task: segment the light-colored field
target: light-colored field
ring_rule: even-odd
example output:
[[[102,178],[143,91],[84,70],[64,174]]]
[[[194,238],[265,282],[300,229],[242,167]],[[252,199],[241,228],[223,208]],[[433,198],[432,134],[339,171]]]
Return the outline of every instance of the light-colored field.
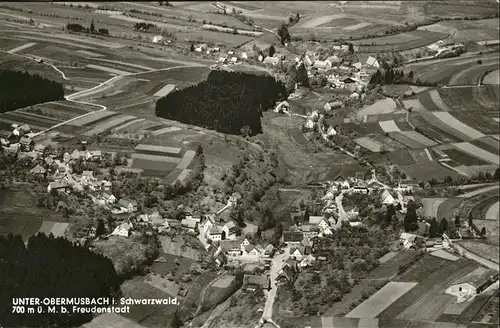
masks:
[[[135,153],[131,155],[132,160],[133,159],[141,159],[153,161],[158,162],[177,163],[179,163],[181,160],[178,158],[171,157],[167,156],[151,155]]]
[[[380,152],[382,148],[383,150],[384,145],[380,143],[379,142],[367,137],[361,137],[354,140],[359,145],[373,152]]]
[[[167,95],[174,90],[176,86],[172,84],[168,84],[162,88],[155,93],[154,96],[157,97],[163,97]]]
[[[401,131],[400,133],[411,139],[412,139],[426,146],[433,146],[437,145],[437,143],[416,131]]]
[[[112,313],[108,314],[102,314],[94,318],[91,322],[87,323],[82,326],[84,328],[100,328],[104,327],[111,328],[143,328],[145,327],[139,324],[134,321],[116,313]]]
[[[111,120],[100,123],[98,123],[95,127],[88,131],[87,131],[82,135],[88,136],[92,136],[100,134],[108,130],[125,122],[136,119],[136,117],[135,116],[127,115],[122,115],[124,116],[119,116],[112,119]]]
[[[212,285],[212,287],[221,288],[227,288],[232,284],[235,279],[235,276],[231,275],[225,275],[218,278]]]
[[[178,294],[179,290],[179,285],[175,284],[175,282],[171,281],[156,274],[149,274],[147,278],[144,281],[151,286],[156,288],[170,295],[174,296]]]
[[[485,76],[483,79],[483,84],[490,84],[497,85],[499,84],[500,76],[500,71],[498,70],[494,70],[485,75]]]
[[[93,122],[102,118],[104,118],[115,114],[117,113],[110,111],[107,110],[103,111],[99,111],[81,118],[75,120],[70,122],[69,124],[71,125],[82,126]]]
[[[170,132],[174,132],[182,130],[181,128],[177,127],[168,127],[161,129],[153,131],[152,130],[152,135],[155,136],[157,136],[166,133]]]
[[[464,173],[469,177],[476,176],[481,172],[484,173],[489,172],[490,174],[494,174],[494,172],[498,166],[493,164],[490,164],[486,165],[468,165],[470,166],[462,165],[456,166],[453,168]]]
[[[89,64],[85,67],[92,68],[98,70],[115,74],[122,75],[131,74],[131,72],[129,72],[121,70],[111,68],[93,64]]]
[[[432,251],[431,255],[434,256],[448,260],[452,261],[456,261],[460,258],[443,250],[438,250],[433,252]]]
[[[300,20],[298,24],[295,26],[302,28],[314,28],[330,22],[336,19],[343,18],[346,16],[342,14],[334,14],[332,15],[325,15],[315,16],[313,17]]]
[[[470,304],[470,302],[465,302],[459,303],[453,302],[447,306],[444,310],[443,313],[445,314],[449,314],[458,315],[462,313]]]
[[[399,252],[394,252],[392,251],[379,258],[379,262],[382,263],[384,263],[390,260],[395,257],[398,253]]]
[[[124,124],[112,129],[112,132],[116,132],[124,129],[132,125],[146,120],[143,118],[137,118],[137,119],[124,123]]]
[[[140,144],[135,147],[135,150],[141,150],[158,152],[174,154],[178,154],[180,153],[182,149],[178,147],[174,147],[160,146],[154,145]]]
[[[500,118],[494,118],[492,119],[496,122],[500,122]]]
[[[463,142],[459,143],[454,143],[453,146],[462,151],[472,156],[485,161],[486,162],[496,165],[499,165],[500,161],[500,159],[498,155],[491,153],[476,146],[470,143],[466,142]]]
[[[457,196],[459,197],[462,198],[467,198],[471,197],[484,193],[497,189],[499,189],[499,185],[492,185],[494,186],[489,186],[479,189],[463,194]]]
[[[199,260],[200,256],[200,251],[191,247],[184,247],[183,249],[184,242],[182,239],[174,241],[172,241],[170,237],[166,236],[160,236],[160,242],[164,253],[183,257],[195,260]]]
[[[43,222],[39,230],[39,232],[48,235],[51,233],[56,237],[64,237],[66,230],[68,227],[69,223],[58,222],[48,221],[43,221]]]
[[[389,282],[369,298],[363,302],[346,315],[346,317],[357,318],[376,318],[379,314],[407,292],[418,284],[414,282]]]
[[[426,110],[425,108],[418,99],[403,99],[402,102],[405,109],[410,109],[413,111],[417,111],[417,112]]]
[[[360,115],[373,115],[391,113],[395,111],[396,109],[396,105],[395,101],[391,98],[386,98],[381,100],[377,101],[373,104],[360,110],[357,114]]]
[[[446,104],[443,101],[438,91],[434,89],[429,91],[429,94],[431,98],[434,103],[440,110],[445,111],[450,111]]]
[[[367,22],[361,22],[357,24],[344,27],[343,29],[348,31],[352,31],[364,28],[369,26],[372,25],[371,23]]]
[[[104,57],[104,55],[97,53],[85,50],[79,50],[75,52],[80,53],[87,56],[94,58],[100,57]]]
[[[469,241],[461,241],[457,242],[458,244],[466,249],[472,253],[482,257],[495,263],[499,263],[499,246],[492,245],[479,242],[473,240]]]
[[[17,47],[8,51],[9,53],[13,54],[28,48],[33,46],[37,44],[35,43],[31,42]]]
[[[179,169],[183,169],[181,170],[187,169],[187,168],[195,156],[196,154],[196,152],[192,150],[187,150],[182,159],[179,163],[177,167]]]
[[[205,24],[201,28],[208,30],[216,30],[225,33],[232,33],[233,29],[231,28],[223,27],[215,25]],[[262,32],[245,30],[241,29],[237,29],[237,34],[243,35],[256,36],[260,36],[264,33]]]
[[[424,215],[427,217],[431,217],[429,218],[435,217],[437,218],[438,209],[440,204],[444,202],[447,198],[422,198],[421,200],[423,207]]]
[[[395,120],[390,120],[386,121],[380,121],[379,124],[382,129],[385,133],[392,132],[399,132],[401,131],[394,121]]]
[[[497,202],[490,206],[485,215],[485,220],[497,220],[498,222],[499,216],[499,202]]]
[[[474,129],[460,121],[447,112],[431,112],[434,116],[452,128],[463,133],[472,139],[476,139],[481,138],[486,136],[484,134]]]

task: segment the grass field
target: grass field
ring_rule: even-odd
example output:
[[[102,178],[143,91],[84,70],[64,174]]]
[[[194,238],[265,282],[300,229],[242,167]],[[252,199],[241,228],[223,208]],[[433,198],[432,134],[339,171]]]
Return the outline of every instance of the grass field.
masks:
[[[382,129],[385,132],[383,133],[395,132],[399,132],[400,130],[399,128],[394,121],[395,120],[391,120],[387,121],[380,121],[379,124]]]
[[[361,40],[357,40],[353,43],[359,46],[359,52],[366,53],[372,53],[394,51],[403,51],[422,47],[438,41],[447,38],[448,34],[442,33],[418,30],[414,30],[406,33],[397,34],[392,36],[386,36],[377,38]]]
[[[438,127],[436,127],[429,123],[427,120],[426,114],[428,115],[428,113],[419,113],[418,115],[411,115],[409,119],[412,124],[417,128],[418,128],[420,133],[429,138],[437,142],[446,143],[460,141],[462,140],[451,134],[444,131]],[[434,120],[440,122],[435,117]]]
[[[135,147],[136,152],[137,151],[147,151],[162,154],[179,155],[182,149],[183,148],[175,147],[161,146],[142,144],[140,144]]]
[[[475,129],[481,133],[486,134],[496,134],[500,133],[500,129],[498,123],[492,120],[490,116],[486,113],[478,111],[454,111],[451,115],[457,119],[465,123],[472,128]]]
[[[421,202],[423,206],[423,211],[425,216],[430,218],[434,217],[438,218],[438,209],[441,204],[445,201],[446,201],[446,198],[421,198]]]
[[[385,148],[385,146],[379,142],[372,139],[368,137],[363,137],[355,139],[355,142],[359,145],[373,152],[379,152]]]
[[[48,235],[53,234],[55,238],[56,237],[64,237],[65,233],[68,228],[69,223],[60,222],[46,221],[44,220],[39,230],[39,232]]]
[[[485,162],[479,159],[461,151],[457,149],[450,149],[446,150],[443,150],[444,153],[450,157],[450,159],[457,162],[467,166],[478,165],[482,165],[486,164]]]
[[[400,169],[408,176],[412,177],[417,180],[426,181],[434,178],[437,179],[442,179],[449,176],[455,179],[460,176],[455,172],[446,168],[435,162],[430,162],[429,162],[400,166]]]
[[[395,101],[391,98],[387,98],[377,101],[373,104],[360,110],[357,114],[358,115],[371,115],[389,113],[396,111],[396,105]]]
[[[484,150],[496,155],[499,155],[500,151],[499,147],[500,145],[499,141],[496,139],[492,137],[487,137],[476,140],[475,140],[470,143]]]
[[[401,149],[396,151],[390,152],[387,155],[387,156],[391,162],[399,166],[408,165],[414,164],[415,162],[413,158],[409,152],[408,149]]]
[[[473,88],[441,89],[439,90],[441,97],[448,107],[449,108],[454,111],[478,111],[497,110],[498,102],[500,98],[500,92],[496,86],[485,86]]]
[[[448,136],[449,135],[453,136],[453,137],[462,141],[470,141],[474,139],[464,132],[455,128],[444,121],[437,116],[433,115],[438,112],[433,112],[431,113],[421,113],[424,120],[435,129],[441,132],[441,134]]]
[[[485,242],[470,240],[472,241],[462,241],[464,240],[458,242],[458,244],[466,249],[471,252],[489,260],[495,263],[499,263],[499,256],[500,256],[498,243],[497,241],[496,246],[489,243],[483,243]],[[498,242],[498,235],[494,237]]]
[[[437,143],[434,141],[415,131],[401,131],[403,132],[399,132],[406,137],[411,139],[415,141],[416,142],[428,147],[431,146],[435,146]]]

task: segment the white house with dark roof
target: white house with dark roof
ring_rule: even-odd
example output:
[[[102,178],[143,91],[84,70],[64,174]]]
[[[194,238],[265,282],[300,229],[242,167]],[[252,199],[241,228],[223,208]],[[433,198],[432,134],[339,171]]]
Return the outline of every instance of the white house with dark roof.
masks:
[[[127,222],[124,222],[115,228],[111,235],[113,235],[125,237],[129,237],[130,231],[133,227],[131,223]]]
[[[366,65],[369,66],[376,68],[379,68],[380,66],[380,65],[376,58],[375,58],[371,56],[370,55],[366,61]]]
[[[393,205],[397,202],[387,189],[384,189],[380,197],[381,199],[382,204],[389,205]]]
[[[199,227],[200,231],[203,235],[206,235],[209,230],[216,225],[213,217],[211,215],[207,215],[204,220],[200,223]]]
[[[214,226],[209,229],[208,228],[207,239],[214,241],[220,241],[222,240],[223,232],[221,228],[216,226]]]

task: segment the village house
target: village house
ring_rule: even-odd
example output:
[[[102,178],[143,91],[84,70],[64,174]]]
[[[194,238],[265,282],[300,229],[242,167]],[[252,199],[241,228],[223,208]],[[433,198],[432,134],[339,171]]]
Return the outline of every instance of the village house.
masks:
[[[112,183],[111,182],[106,180],[102,180],[100,184],[100,189],[106,191],[110,191],[112,187]]]
[[[331,62],[327,61],[324,61],[316,60],[312,66],[311,70],[323,71],[327,70],[331,68]]]
[[[137,202],[135,201],[123,198],[122,198],[118,201],[117,205],[121,207],[119,208],[122,208],[124,212],[128,212],[129,213],[137,211]]]
[[[279,65],[280,59],[277,57],[268,57],[264,58],[263,62],[265,65],[269,65],[276,66],[278,63]]]
[[[282,241],[288,246],[294,246],[299,245],[302,241],[304,237],[303,233],[298,231],[284,231],[282,237]]]
[[[199,226],[200,232],[201,234],[206,235],[211,228],[215,226],[215,222],[213,216],[211,215],[207,215],[204,220],[203,220]]]
[[[369,192],[368,184],[365,182],[361,180],[358,180],[355,184],[353,188],[353,192],[363,194],[368,194]]]
[[[233,259],[237,258],[243,254],[243,250],[246,245],[242,245],[244,244],[239,240],[221,240],[220,243],[221,250],[228,258]]]
[[[35,151],[41,155],[43,155],[45,152],[47,146],[40,143],[35,145],[34,150]]]
[[[370,55],[366,61],[366,65],[369,66],[376,68],[380,68],[380,65],[376,58],[375,58],[371,56]]]
[[[19,131],[19,135],[22,136],[23,136],[31,131],[31,129],[28,124],[24,124],[19,126],[15,129],[18,131]]]
[[[233,206],[235,206],[242,197],[240,193],[236,192],[235,192],[229,197],[228,204],[228,205]]]
[[[46,169],[42,167],[42,166],[38,164],[33,168],[30,171],[31,174],[38,176],[45,176],[46,172]]]
[[[302,246],[298,246],[296,247],[291,247],[290,250],[290,258],[295,259],[293,260],[301,261],[305,255],[308,255],[308,253],[306,253],[306,247]]]
[[[291,266],[285,265],[280,271],[276,279],[278,285],[282,286],[287,285],[291,285],[295,281],[297,274],[298,270],[295,269]]]
[[[304,224],[300,226],[301,233],[302,232],[305,239],[310,239],[315,237],[319,235],[320,229],[317,225],[305,224]]]
[[[236,238],[236,234],[238,230],[238,228],[234,221],[230,220],[231,221],[226,222],[222,228],[222,233],[223,231],[225,239],[234,239]]]
[[[196,220],[191,218],[186,217],[186,218],[181,220],[181,227],[185,230],[192,233],[197,233],[199,223],[200,222]]]
[[[244,255],[254,257],[258,257],[262,255],[264,251],[265,250],[261,247],[262,246],[249,244],[250,245],[245,246],[244,251]]]
[[[271,244],[269,244],[265,247],[263,255],[265,257],[272,257],[275,251],[275,249],[273,245]]]
[[[249,57],[248,56],[246,52],[242,52],[240,55],[240,59],[244,61],[248,60]]]
[[[329,111],[335,109],[341,108],[343,104],[342,101],[329,101],[324,105],[324,109],[327,111]]]
[[[129,237],[130,233],[130,231],[133,227],[131,223],[127,222],[124,222],[115,228],[111,235],[126,237]]]
[[[267,290],[271,289],[271,284],[269,276],[265,275],[245,275],[243,279],[243,287],[245,290],[254,291],[257,289]]]
[[[33,151],[30,151],[26,152],[20,152],[18,155],[18,159],[28,159],[32,161],[36,161],[39,155],[37,152]]]
[[[4,147],[4,153],[6,156],[13,157],[17,157],[18,154],[20,150],[20,145],[17,143],[13,144],[11,144],[7,147]]]
[[[53,191],[53,190],[56,191],[69,192],[71,188],[70,187],[67,183],[63,182],[53,181],[54,182],[50,182],[47,188],[47,192],[49,193]]]
[[[310,216],[309,219],[309,225],[313,226],[317,226],[320,230],[323,230],[329,227],[329,225],[326,219],[322,216]]]
[[[34,143],[33,139],[26,136],[23,136],[20,140],[19,142],[23,150],[28,151],[32,150]]]
[[[393,205],[397,202],[387,189],[384,189],[380,197],[382,204],[387,205]]]
[[[224,233],[220,227],[214,226],[210,228],[209,227],[207,235],[207,239],[214,241],[220,241],[224,239],[223,237]]]

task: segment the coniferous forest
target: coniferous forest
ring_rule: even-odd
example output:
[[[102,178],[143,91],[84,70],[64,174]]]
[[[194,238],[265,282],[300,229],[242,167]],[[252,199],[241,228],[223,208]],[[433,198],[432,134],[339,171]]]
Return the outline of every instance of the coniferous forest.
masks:
[[[32,75],[26,72],[23,72],[11,70],[0,70],[0,113],[9,111],[44,102],[60,100],[64,98],[64,92],[62,84],[44,78],[38,75]]]
[[[156,104],[156,112],[157,116],[203,127],[230,134],[247,134],[254,135],[262,132],[261,121],[260,123],[261,112],[273,107],[276,101],[286,97],[287,93],[283,83],[276,81],[273,77],[236,72],[218,71],[212,71],[206,80],[196,85],[172,92],[166,96],[159,99]]]
[[[120,280],[113,267],[111,260],[101,255],[92,252],[87,248],[78,246],[63,238],[48,237],[43,234],[39,234],[30,238],[26,247],[20,235],[4,237],[0,236],[0,326],[7,327],[68,327],[79,326],[93,319],[91,314],[61,314],[37,313],[37,306],[33,306],[35,313],[13,313],[13,298],[35,297],[42,298],[59,297],[64,298],[87,297],[91,298],[120,296]],[[43,308],[47,313],[47,306]]]

